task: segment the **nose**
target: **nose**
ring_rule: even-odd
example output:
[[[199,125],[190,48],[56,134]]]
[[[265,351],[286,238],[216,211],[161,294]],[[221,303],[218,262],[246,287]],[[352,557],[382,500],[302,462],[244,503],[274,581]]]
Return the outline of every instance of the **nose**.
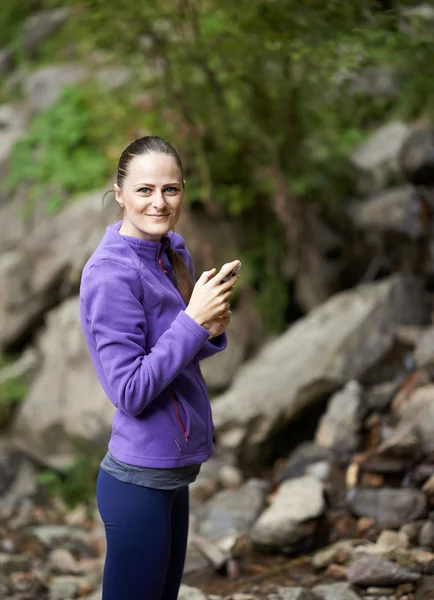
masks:
[[[165,208],[166,203],[165,200],[164,195],[161,190],[157,190],[156,188],[155,192],[152,197],[152,203],[153,207],[160,210]]]

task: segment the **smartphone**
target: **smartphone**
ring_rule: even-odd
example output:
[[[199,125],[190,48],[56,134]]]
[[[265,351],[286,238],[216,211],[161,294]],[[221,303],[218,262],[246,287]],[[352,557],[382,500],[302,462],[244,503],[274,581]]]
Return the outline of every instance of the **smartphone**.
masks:
[[[222,279],[221,283],[223,283],[227,281],[233,277],[237,275],[241,267],[241,263],[239,263],[235,268]]]

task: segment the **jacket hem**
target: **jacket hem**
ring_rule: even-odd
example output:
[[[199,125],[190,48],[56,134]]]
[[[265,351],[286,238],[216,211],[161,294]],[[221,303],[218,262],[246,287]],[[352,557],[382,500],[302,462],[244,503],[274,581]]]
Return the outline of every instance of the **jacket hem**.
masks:
[[[209,451],[186,455],[178,458],[173,457],[167,458],[143,457],[133,456],[125,453],[117,449],[111,441],[108,443],[108,448],[113,457],[121,461],[134,466],[154,468],[174,468],[196,464],[200,464],[208,460],[212,456],[213,452],[210,453]]]

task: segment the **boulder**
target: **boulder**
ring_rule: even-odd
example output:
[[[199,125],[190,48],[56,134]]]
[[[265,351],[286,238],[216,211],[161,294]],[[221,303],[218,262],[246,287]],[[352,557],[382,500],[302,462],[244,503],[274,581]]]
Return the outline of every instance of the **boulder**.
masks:
[[[427,320],[428,308],[421,281],[396,275],[380,282],[364,285],[338,294],[297,322],[278,338],[266,344],[256,356],[242,366],[228,391],[216,398],[213,403],[213,413],[219,445],[237,452],[244,462],[252,463],[267,460],[267,447],[272,445],[272,438],[311,407],[323,400],[325,396],[351,379],[356,379],[382,358],[391,349],[398,324],[422,323]]]
[[[315,531],[315,519],[321,515],[325,508],[322,484],[316,479],[309,476],[288,480],[281,484],[270,505],[263,513],[254,525],[251,533],[254,544],[260,549],[279,550],[292,552],[299,548],[300,543],[304,544]]]
[[[60,466],[71,459],[78,447],[82,450],[105,445],[110,434],[114,408],[103,391],[94,371],[79,323],[79,298],[73,297],[48,314],[46,329],[39,338],[38,349],[42,356],[42,366],[16,416],[13,428],[13,437],[19,446],[46,463]]]
[[[15,249],[3,253],[0,257],[0,279],[3,283],[0,293],[0,321],[2,325],[0,332],[0,348],[4,348],[28,333],[35,322],[39,321],[45,312],[78,289],[82,269],[85,263],[98,244],[108,223],[108,215],[101,206],[102,191],[98,191],[88,195],[79,201],[73,202],[53,218],[40,222],[38,226],[25,237]]]
[[[96,73],[82,64],[64,63],[66,64],[54,64],[40,67],[37,69],[28,73],[23,82],[23,89],[26,99],[26,103],[31,113],[38,113],[48,108],[57,101],[60,97],[64,88],[69,85],[76,85],[91,78],[95,79],[108,89],[121,87],[127,83],[131,76],[130,70],[125,67],[109,66],[98,68]]]
[[[37,49],[39,45],[59,29],[68,19],[70,12],[67,8],[60,8],[53,10],[38,11],[36,14],[29,16],[24,25],[22,42],[23,46],[27,52],[32,53]]]
[[[421,128],[411,132],[405,140],[400,150],[399,157],[399,164],[407,180],[414,185],[423,185],[430,186],[434,185],[434,128]]]
[[[361,440],[360,431],[362,423],[367,411],[367,407],[363,399],[363,389],[357,381],[353,380],[346,384],[344,388],[333,395],[328,404],[327,410],[321,418],[316,434],[315,439],[318,445],[334,450],[337,453],[347,453],[357,450]]]
[[[382,190],[399,174],[398,158],[401,147],[410,130],[408,126],[400,121],[395,121],[384,125],[377,130],[364,142],[354,149],[350,157],[352,163],[360,175],[358,185],[359,192],[364,195],[368,195]]]
[[[365,200],[354,202],[350,205],[348,211],[351,219],[357,229],[371,234],[373,233],[382,234],[388,232],[393,232],[404,233],[404,221],[412,198],[413,190],[411,185],[406,184],[383,191]],[[420,230],[414,233],[420,234]]]
[[[250,479],[236,490],[225,490],[217,493],[204,507],[198,529],[199,534],[211,542],[215,543],[222,551],[230,552],[238,539],[248,533],[264,508],[269,486],[268,482],[257,479]]]
[[[27,124],[27,117],[25,111],[21,108],[8,104],[0,104],[0,174],[3,178],[6,174],[6,166],[12,149],[15,143],[25,135]],[[2,187],[0,190],[0,202],[2,203],[7,197],[7,191]]]

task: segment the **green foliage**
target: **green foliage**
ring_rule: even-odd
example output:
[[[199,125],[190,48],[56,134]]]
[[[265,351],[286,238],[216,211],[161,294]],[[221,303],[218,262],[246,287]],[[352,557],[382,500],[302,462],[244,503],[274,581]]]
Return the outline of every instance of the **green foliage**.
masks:
[[[119,130],[123,134],[123,129],[127,120],[127,113],[123,107],[121,98],[113,92],[108,97],[106,91],[95,85],[89,85],[85,87],[67,87],[58,101],[33,119],[25,137],[16,144],[11,155],[9,172],[5,182],[6,188],[12,191],[22,182],[30,184],[29,199],[29,207],[42,194],[46,195],[45,204],[48,215],[57,212],[67,197],[96,188],[105,184],[109,175],[113,169],[113,158],[110,154],[111,147],[119,138]],[[106,127],[109,122],[113,127]]]
[[[406,22],[398,10],[412,2],[396,2],[388,12],[381,9],[381,3],[371,0],[362,2],[271,0],[150,0],[146,2],[87,0],[68,0],[74,10],[68,27],[75,35],[74,50],[86,58],[92,49],[104,50],[106,58],[129,65],[134,71],[136,88],[152,88],[154,109],[137,112],[125,96],[123,108],[129,112],[129,119],[119,119],[121,133],[111,146],[121,145],[132,131],[147,131],[168,138],[181,149],[186,163],[188,197],[191,201],[217,204],[220,210],[236,220],[264,211],[274,223],[261,234],[265,237],[289,226],[282,215],[282,193],[288,210],[296,203],[299,215],[315,204],[322,215],[337,217],[342,213],[341,200],[353,189],[353,173],[348,161],[348,153],[371,129],[392,118],[411,120],[434,111],[434,79],[426,72],[433,59],[431,32],[423,23]],[[27,178],[35,185],[51,183],[57,193],[48,204],[55,211],[65,195],[105,179],[109,164],[103,147],[107,142],[107,123],[114,122],[101,94],[89,101],[70,91],[59,106],[43,116],[33,138],[25,142],[15,166],[15,183],[19,180],[18,167],[26,163]],[[284,230],[272,254],[275,265],[270,266],[268,243],[257,235],[247,237],[253,241],[241,250],[248,257],[258,254],[252,269],[262,311],[270,312],[270,322],[283,323],[289,287],[282,277],[281,266],[286,255],[294,251]],[[367,68],[381,65],[396,72],[401,88],[396,97],[354,93],[350,82]],[[57,0],[46,0],[53,6],[65,5]],[[302,237],[303,219],[296,221]],[[65,134],[51,136],[56,129]]]
[[[51,470],[43,470],[37,476],[37,481],[42,488],[51,496],[60,497],[72,508],[78,504],[87,501],[94,496],[96,479],[99,468],[100,460],[95,457],[83,456],[79,458],[62,474]]]
[[[18,404],[24,399],[27,393],[27,384],[20,378],[15,378],[15,377],[6,380],[0,384],[0,431],[4,429],[9,425],[15,409]],[[6,367],[13,362],[11,358],[0,354],[0,369]]]
[[[17,38],[20,34],[23,23],[26,17],[33,11],[41,7],[42,3],[41,0],[21,0],[17,2],[16,0],[2,0],[0,8],[0,47],[5,45]]]

